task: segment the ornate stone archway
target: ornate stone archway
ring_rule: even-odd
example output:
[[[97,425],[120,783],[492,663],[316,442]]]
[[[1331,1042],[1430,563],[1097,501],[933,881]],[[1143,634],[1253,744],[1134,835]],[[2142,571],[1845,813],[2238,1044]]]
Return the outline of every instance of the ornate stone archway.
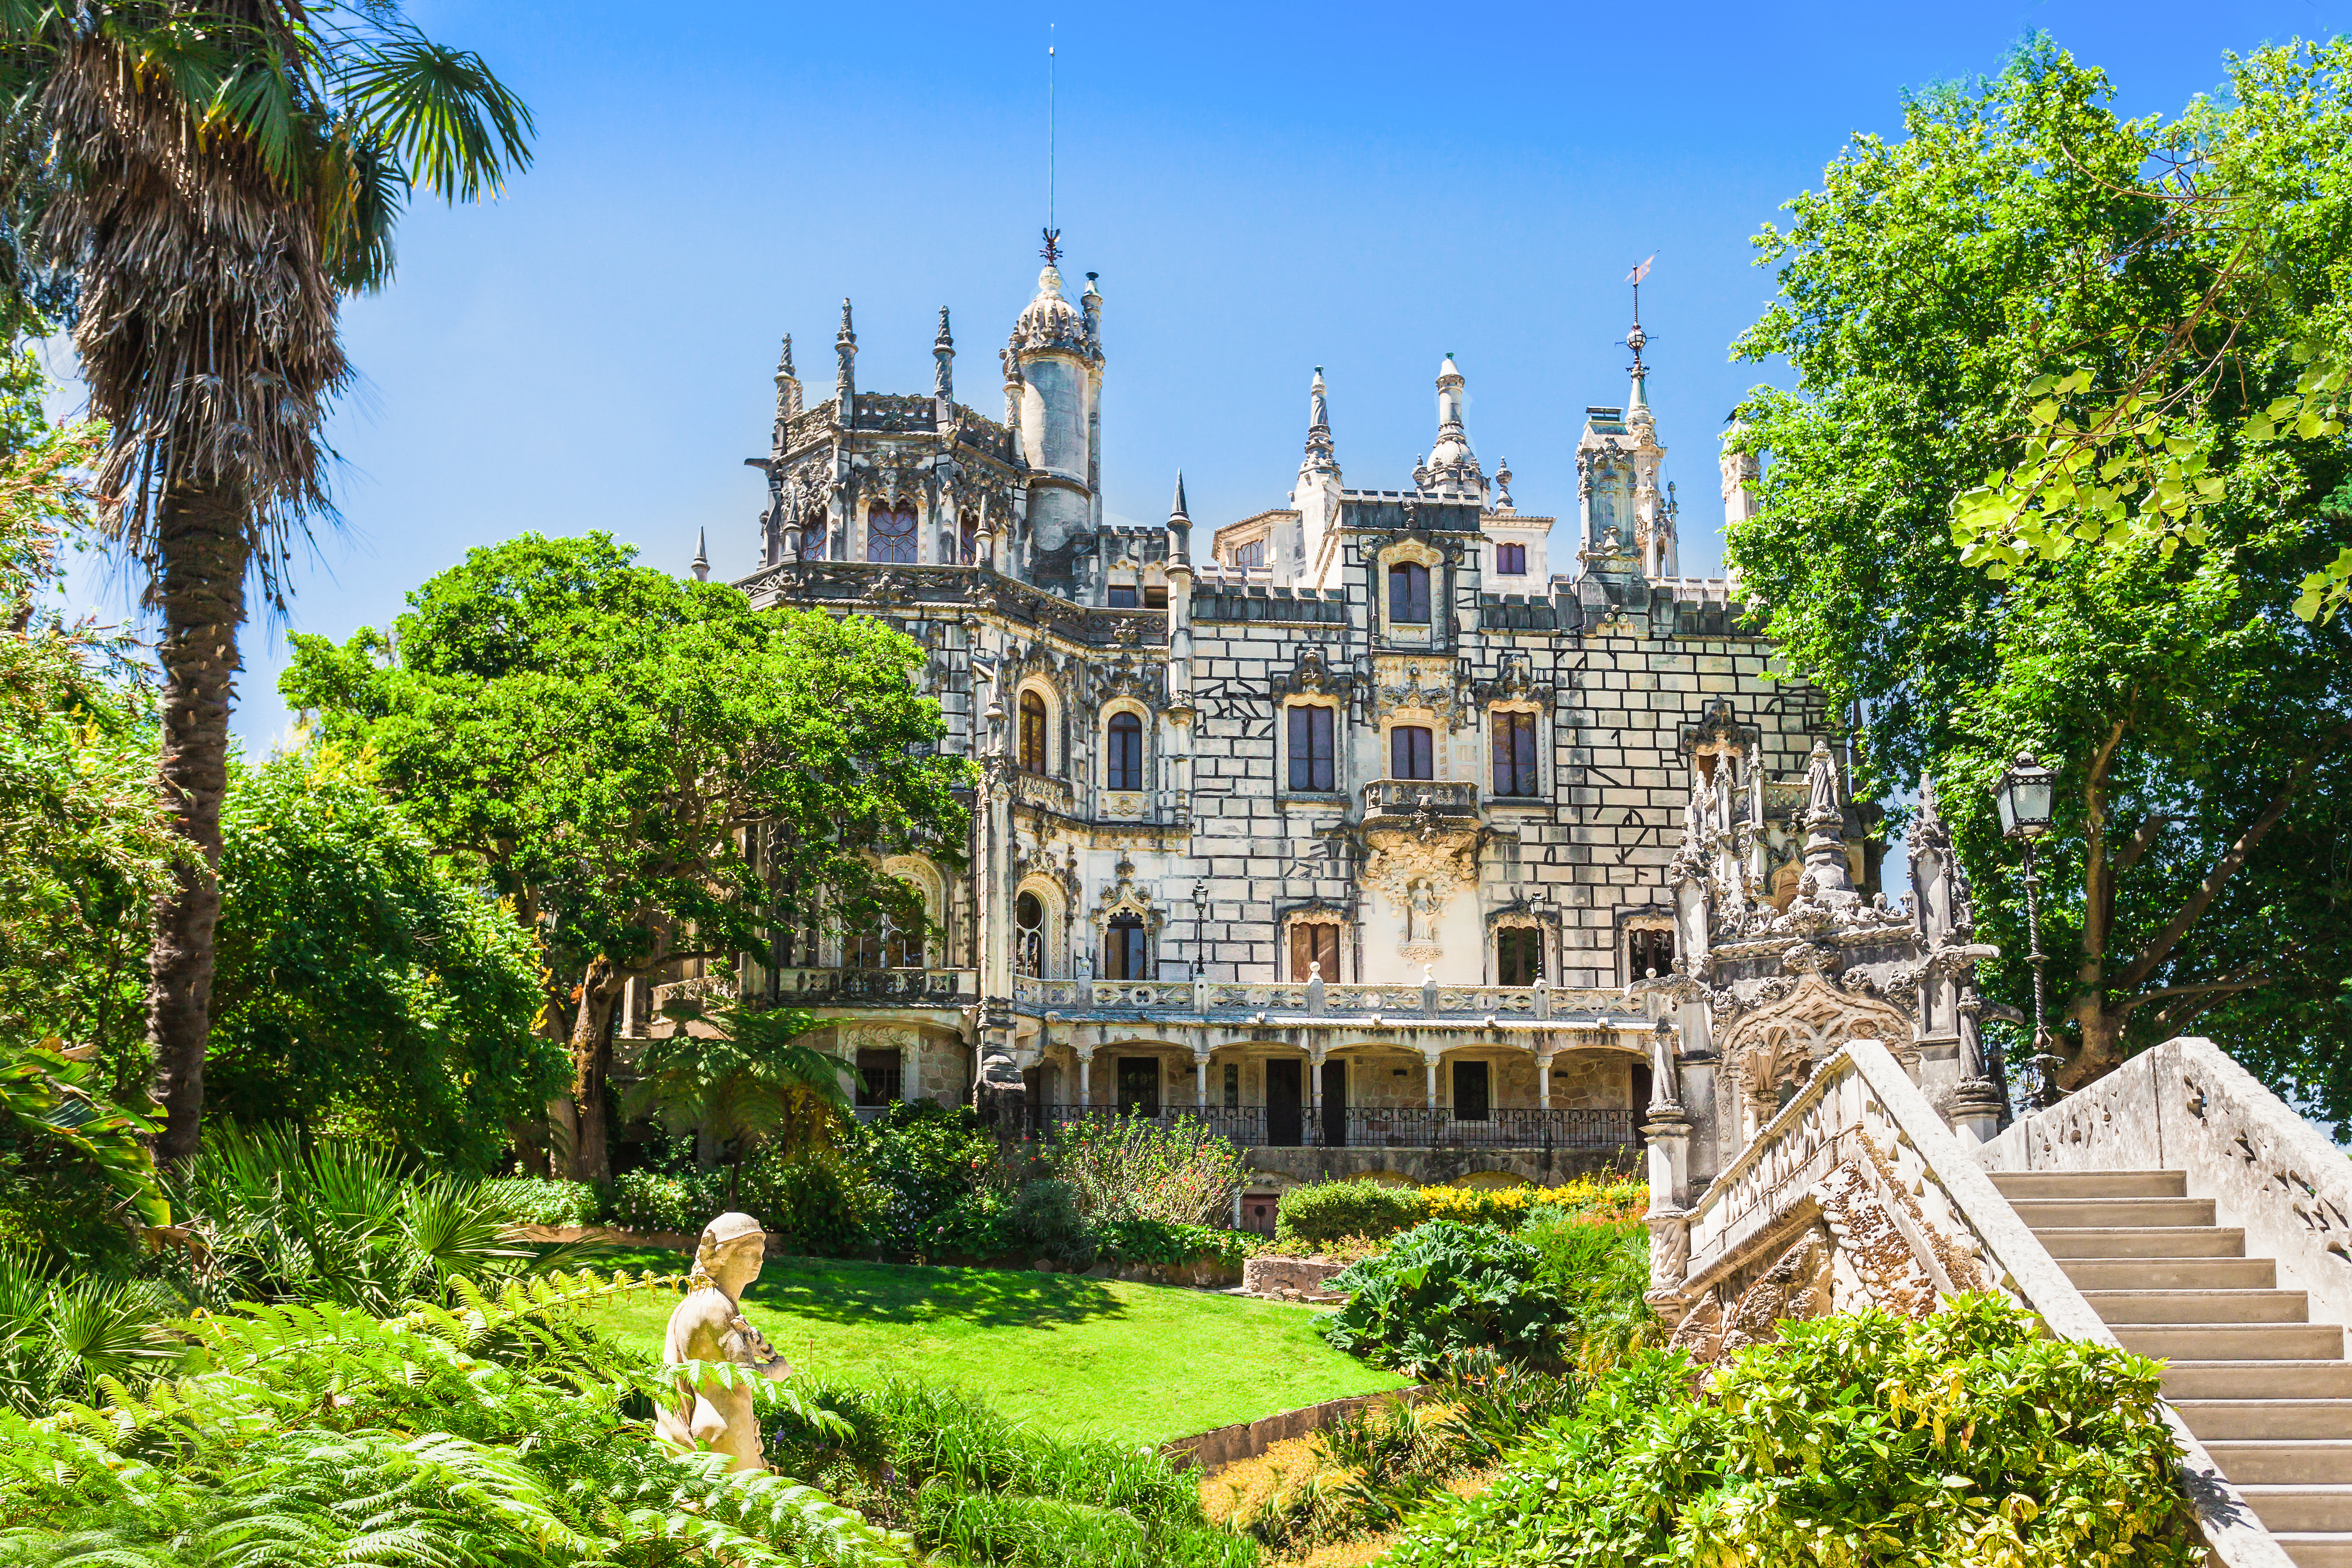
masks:
[[[1792,981],[1780,981],[1786,992],[1741,1015],[1724,1034],[1722,1050],[1727,1079],[1737,1097],[1740,1146],[1744,1147],[1778,1109],[1785,1089],[1802,1084],[1817,1064],[1852,1039],[1874,1037],[1900,1057],[1910,1048],[1914,1029],[1912,1019],[1894,1005],[1858,990],[1844,989],[1832,983],[1818,963],[1805,964],[1817,950],[1800,950],[1787,961],[1799,971]]]

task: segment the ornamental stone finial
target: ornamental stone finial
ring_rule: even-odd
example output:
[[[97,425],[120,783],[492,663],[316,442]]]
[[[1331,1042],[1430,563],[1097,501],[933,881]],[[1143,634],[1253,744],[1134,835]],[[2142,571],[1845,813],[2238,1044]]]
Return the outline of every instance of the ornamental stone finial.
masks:
[[[942,402],[952,401],[952,362],[955,352],[950,330],[949,307],[943,306],[940,309],[939,325],[933,350],[936,363],[935,396]]]

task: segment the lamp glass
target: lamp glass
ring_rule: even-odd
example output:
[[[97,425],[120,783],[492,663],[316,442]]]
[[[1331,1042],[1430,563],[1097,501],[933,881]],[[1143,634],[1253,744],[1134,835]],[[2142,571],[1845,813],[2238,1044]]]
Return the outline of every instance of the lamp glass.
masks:
[[[1996,805],[2004,837],[2032,839],[2048,831],[2051,826],[2055,773],[2023,756],[2000,778],[1995,790]]]

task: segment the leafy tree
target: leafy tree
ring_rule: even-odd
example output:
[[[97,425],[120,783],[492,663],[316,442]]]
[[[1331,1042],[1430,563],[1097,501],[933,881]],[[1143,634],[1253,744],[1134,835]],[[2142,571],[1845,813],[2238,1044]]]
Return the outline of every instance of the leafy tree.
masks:
[[[236,771],[225,811],[218,975],[213,991],[209,1098],[214,1108],[249,1126],[272,1121],[378,1136],[442,1164],[485,1172],[500,1160],[510,1123],[540,1113],[567,1080],[563,1051],[534,1026],[541,995],[536,940],[489,894],[436,857],[429,838],[382,796],[357,763],[327,746]]]
[[[105,1250],[122,1200],[153,1221],[163,1217],[142,1113],[119,1102],[132,1096],[141,1063],[129,1044],[141,911],[170,881],[173,862],[185,847],[170,832],[152,773],[153,730],[138,688],[110,679],[122,655],[119,640],[43,612],[38,600],[55,584],[59,531],[87,520],[89,500],[74,474],[96,449],[100,433],[85,425],[49,428],[38,421],[39,374],[29,355],[14,354],[0,369],[0,1232],[16,1243],[78,1255]]]
[[[673,1133],[693,1133],[697,1164],[707,1170],[724,1161],[730,1166],[727,1203],[737,1207],[745,1155],[756,1145],[773,1142],[784,1159],[832,1146],[835,1131],[851,1111],[851,1099],[842,1085],[848,1069],[841,1060],[796,1041],[815,1023],[811,1014],[793,1009],[748,1010],[730,1007],[708,1014],[712,1035],[697,1035],[685,1028],[647,1047],[639,1066],[639,1079],[624,1102],[627,1115],[656,1114]]]
[[[396,0],[65,0],[0,6],[0,79],[11,117],[0,143],[0,198],[34,266],[5,269],[7,317],[23,320],[40,271],[71,279],[77,347],[92,408],[110,429],[96,479],[117,544],[149,574],[148,601],[163,620],[161,782],[179,828],[198,848],[156,910],[148,1016],[167,1162],[185,1161],[196,1149],[213,963],[229,708],[248,576],[280,605],[291,536],[328,509],[319,425],[352,374],[336,332],[341,297],[390,281],[395,219],[415,184],[449,200],[476,199],[528,160],[529,114],[476,57],[434,45],[401,16]]]
[[[551,1017],[570,1017],[573,1115],[571,1174],[590,1181],[609,1174],[605,1100],[614,1010],[626,980],[683,959],[771,953],[770,935],[834,921],[849,929],[922,924],[913,889],[879,870],[879,856],[902,851],[959,858],[969,816],[954,796],[969,765],[936,751],[943,728],[937,703],[914,693],[923,649],[880,621],[806,611],[753,611],[740,592],[632,565],[633,552],[594,533],[578,541],[529,536],[479,550],[417,591],[390,633],[364,630],[342,647],[301,635],[280,688],[294,705],[317,711],[325,735],[369,746],[389,787],[445,850],[476,858],[552,954]]]
[[[2041,849],[2065,1087],[2086,1083],[2142,1046],[2200,1021],[2277,1080],[2318,1092],[2334,1115],[2352,1112],[2342,978],[2352,966],[2352,863],[2340,791],[2323,787],[2352,730],[2352,643],[2343,624],[2292,614],[2308,576],[2352,540],[2352,518],[2337,504],[2352,464],[2327,420],[2246,431],[2304,378],[2298,347],[2341,316],[2352,233],[2352,115],[2341,47],[2272,49],[2233,66],[2231,98],[2197,104],[2177,122],[2116,118],[2104,76],[2037,42],[1992,81],[1938,89],[1908,102],[1902,141],[1859,136],[1758,246],[1780,273],[1780,299],[1736,347],[1748,359],[1786,358],[1799,384],[1751,393],[1734,439],[1768,457],[1754,520],[1731,531],[1728,552],[1794,665],[1865,717],[1865,770],[1879,789],[1930,775],[1979,898],[1980,925],[2005,951],[1998,985],[2021,1006],[2028,993],[2018,864],[1993,826],[1989,786],[2020,749],[2056,762],[2062,781],[2059,828]],[[2021,463],[2041,405],[2139,374],[2151,322],[2228,337],[2227,376],[2166,405],[2154,448],[2120,442],[2033,502],[2078,513],[2030,525],[2049,550],[1997,542],[1983,481]],[[2199,310],[2240,258],[2241,237],[2184,216],[2179,190],[2206,166],[2271,195],[2278,235],[2263,289],[2231,294],[2230,319]],[[2195,518],[2126,496],[2136,471],[2151,492],[2172,481],[2198,499]]]

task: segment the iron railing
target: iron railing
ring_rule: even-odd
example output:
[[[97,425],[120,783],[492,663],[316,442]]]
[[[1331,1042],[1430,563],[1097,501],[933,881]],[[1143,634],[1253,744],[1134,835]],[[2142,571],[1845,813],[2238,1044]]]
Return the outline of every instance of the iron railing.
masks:
[[[1024,1131],[1042,1137],[1057,1126],[1084,1121],[1109,1121],[1127,1115],[1165,1126],[1187,1118],[1240,1146],[1394,1148],[1629,1149],[1638,1145],[1638,1113],[1627,1109],[1491,1108],[1484,1116],[1457,1115],[1451,1108],[1394,1107],[1287,1110],[1265,1106],[1138,1108],[1128,1110],[1107,1105],[1029,1105]]]

